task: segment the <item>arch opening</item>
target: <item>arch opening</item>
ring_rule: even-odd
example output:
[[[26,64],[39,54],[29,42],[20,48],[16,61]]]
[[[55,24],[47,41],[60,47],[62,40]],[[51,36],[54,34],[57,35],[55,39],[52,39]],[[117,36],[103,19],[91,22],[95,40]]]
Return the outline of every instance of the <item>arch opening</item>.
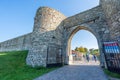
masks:
[[[99,60],[98,56],[99,57],[101,56],[100,52],[101,53],[100,48],[101,44],[99,40],[99,36],[96,36],[98,35],[94,32],[96,31],[91,31],[93,30],[87,27],[82,26],[78,26],[78,27],[72,30],[68,38],[66,50],[66,56],[68,56],[67,63],[70,65],[75,63],[73,62],[75,62],[79,61],[80,63],[83,58],[84,57],[85,57],[84,62],[87,61],[86,55],[87,55],[91,56],[89,57],[89,61],[90,59],[92,63],[93,62],[95,61],[94,56],[95,55],[97,59],[97,65],[99,65],[100,58]],[[75,51],[76,46],[77,47],[87,48],[88,51],[85,52]],[[95,51],[96,49],[98,53],[99,52],[100,53],[94,54],[96,53],[91,53],[90,50]],[[73,40],[74,39],[74,42],[76,40],[78,42],[80,43],[76,43],[76,44],[72,42]],[[81,39],[83,38],[78,36],[80,35],[83,36],[84,39]],[[75,39],[74,38],[75,36],[77,38]],[[89,41],[91,42],[86,42]],[[91,41],[90,39],[91,37]],[[87,40],[84,40],[85,39]]]

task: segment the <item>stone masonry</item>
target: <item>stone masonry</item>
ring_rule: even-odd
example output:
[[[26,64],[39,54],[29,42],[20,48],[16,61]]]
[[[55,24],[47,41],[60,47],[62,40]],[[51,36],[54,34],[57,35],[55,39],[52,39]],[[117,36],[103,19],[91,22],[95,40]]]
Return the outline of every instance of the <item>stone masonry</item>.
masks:
[[[105,62],[103,50],[101,49],[103,49],[102,45],[104,41],[118,41],[120,45],[120,0],[100,0],[100,2],[99,6],[96,7],[81,13],[75,15],[70,17],[66,17],[58,11],[55,10],[47,7],[41,7],[37,10],[36,15],[34,19],[34,27],[33,32],[30,33],[13,39],[5,41],[0,43],[0,52],[4,51],[23,50],[29,50],[28,57],[27,55],[26,61],[27,65],[33,66],[34,67],[39,66],[43,66],[45,67],[49,65],[50,64],[55,64],[60,63],[69,64],[70,62],[69,54],[71,53],[70,47],[71,45],[71,40],[75,33],[80,30],[87,30],[94,34],[96,38],[97,39],[100,51],[101,57],[100,55],[101,61],[100,59],[101,65],[101,66],[105,66]]]

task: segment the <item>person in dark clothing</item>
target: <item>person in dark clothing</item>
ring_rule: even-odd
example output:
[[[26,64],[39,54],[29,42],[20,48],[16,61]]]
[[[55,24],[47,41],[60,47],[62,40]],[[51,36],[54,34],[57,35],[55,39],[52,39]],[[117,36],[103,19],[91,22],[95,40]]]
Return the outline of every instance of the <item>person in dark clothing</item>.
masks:
[[[93,57],[96,63],[97,59],[96,55],[93,55]]]
[[[90,55],[86,54],[86,58],[89,63],[89,56]]]

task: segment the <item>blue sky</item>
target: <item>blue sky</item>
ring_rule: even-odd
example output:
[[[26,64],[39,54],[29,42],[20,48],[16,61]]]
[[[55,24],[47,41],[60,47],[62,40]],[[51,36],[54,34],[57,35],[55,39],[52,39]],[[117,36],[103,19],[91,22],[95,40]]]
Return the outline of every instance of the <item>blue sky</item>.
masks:
[[[0,42],[16,37],[21,35],[26,34],[30,32],[32,32],[33,28],[34,21],[34,17],[37,9],[41,6],[47,6],[55,9],[59,11],[64,14],[64,15],[68,17],[79,13],[86,10],[90,9],[98,5],[99,4],[99,0],[0,0]],[[82,31],[83,36],[88,33],[83,31],[83,33]],[[95,38],[91,38],[91,41],[92,39],[94,43],[94,39]],[[89,36],[89,35],[90,34],[86,35]],[[88,40],[89,40],[89,39],[85,38]]]
[[[94,49],[98,49],[98,44],[95,36],[90,32],[86,30],[79,30],[73,37],[71,42],[71,46],[73,47],[71,47],[73,51],[76,47],[82,47],[80,46],[85,47],[89,49],[94,48]]]

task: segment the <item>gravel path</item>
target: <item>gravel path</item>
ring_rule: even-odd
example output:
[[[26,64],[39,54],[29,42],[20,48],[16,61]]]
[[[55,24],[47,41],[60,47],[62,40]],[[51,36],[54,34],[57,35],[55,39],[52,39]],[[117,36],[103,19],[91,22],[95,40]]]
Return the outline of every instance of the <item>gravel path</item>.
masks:
[[[46,74],[35,79],[33,80],[108,80],[108,78],[104,73],[98,64],[100,63],[90,62],[88,64],[88,62],[84,64],[82,63],[76,62],[78,63],[75,63],[72,65],[65,66],[61,68],[58,69]]]

